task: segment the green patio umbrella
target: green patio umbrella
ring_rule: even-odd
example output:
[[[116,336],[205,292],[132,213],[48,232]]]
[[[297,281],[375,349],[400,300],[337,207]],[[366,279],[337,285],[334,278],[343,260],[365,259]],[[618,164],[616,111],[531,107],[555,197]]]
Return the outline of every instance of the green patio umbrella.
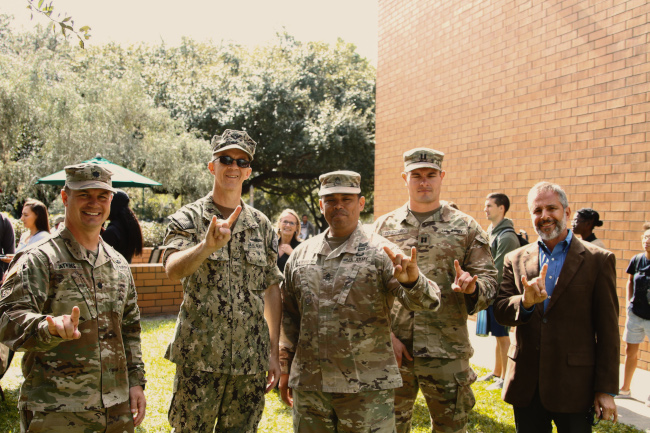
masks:
[[[117,188],[134,187],[143,188],[142,193],[142,207],[144,211],[144,188],[156,186],[161,186],[162,184],[114,163],[98,155],[94,158],[84,161],[106,166],[106,168],[112,172],[112,185]],[[57,172],[37,180],[37,184],[59,185],[62,186],[65,184],[65,170],[61,170]]]

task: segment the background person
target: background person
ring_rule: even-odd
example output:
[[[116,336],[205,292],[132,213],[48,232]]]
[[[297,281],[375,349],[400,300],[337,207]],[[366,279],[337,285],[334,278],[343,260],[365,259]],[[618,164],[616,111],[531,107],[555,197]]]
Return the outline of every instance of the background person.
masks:
[[[280,271],[284,272],[285,265],[293,251],[302,241],[298,237],[298,232],[299,222],[298,215],[293,209],[287,209],[282,212],[277,221],[277,231],[279,238],[278,255],[277,264]]]
[[[631,382],[637,365],[639,348],[646,336],[650,338],[650,222],[643,225],[644,232],[641,239],[644,252],[638,254],[632,258],[627,268],[628,278],[626,287],[627,317],[623,339],[626,343],[626,352],[623,384],[619,392],[619,398],[631,398]],[[646,401],[646,405],[650,407],[650,394]]]
[[[111,204],[111,209],[109,217],[110,223],[101,235],[105,242],[114,247],[118,252],[124,256],[128,263],[131,263],[133,255],[138,256],[142,254],[143,246],[143,238],[141,228],[135,213],[129,207],[130,198],[127,193],[117,188]]]
[[[7,218],[4,214],[0,213],[0,254],[4,256],[9,255],[11,256],[8,258],[4,257],[0,259],[0,272],[2,272],[2,281],[4,281],[4,274],[12,257],[15,252],[15,234],[13,226],[9,218]]]
[[[605,248],[605,244],[599,238],[598,240],[593,232],[595,227],[599,227],[603,225],[603,221],[599,220],[599,213],[591,208],[582,208],[576,212],[572,221],[572,226],[574,233],[579,235],[583,241],[590,242],[598,247]]]
[[[312,223],[308,221],[308,217],[307,213],[302,215],[302,220],[300,230],[300,239],[305,240],[316,235],[316,232],[314,227]]]
[[[24,204],[21,216],[21,220],[24,226],[27,230],[22,234],[15,252],[17,253],[21,251],[26,247],[50,236],[50,232],[49,215],[46,206],[40,201],[33,199],[28,199]],[[13,255],[7,255],[7,258],[13,258]]]
[[[497,288],[502,283],[504,259],[506,254],[520,247],[520,244],[514,229],[514,225],[511,219],[504,217],[511,206],[507,195],[500,193],[491,193],[486,198],[484,210],[488,219],[491,223],[487,231],[489,237],[491,251],[497,271]],[[496,340],[495,366],[492,372],[478,379],[480,382],[494,379],[494,383],[487,388],[489,390],[502,389],[506,371],[508,350],[510,343],[508,327],[499,324],[494,317],[493,306],[491,305],[486,309],[487,319],[487,333],[493,335]]]

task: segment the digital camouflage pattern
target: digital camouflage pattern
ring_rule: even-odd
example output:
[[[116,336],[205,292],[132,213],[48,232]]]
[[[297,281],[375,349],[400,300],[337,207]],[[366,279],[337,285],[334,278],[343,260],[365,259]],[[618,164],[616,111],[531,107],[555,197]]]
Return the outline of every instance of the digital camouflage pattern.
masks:
[[[294,401],[293,420],[294,433],[356,433],[360,432],[383,433],[395,433],[394,398],[394,389],[388,389],[375,391],[367,391],[356,393],[327,393],[315,391],[305,391],[293,390]]]
[[[366,230],[359,224],[348,240],[333,252],[325,239],[330,229],[304,242],[295,249],[285,267],[286,282],[283,286],[283,320],[280,343],[280,356],[283,373],[290,373],[289,386],[296,390],[346,393],[393,388],[402,386],[390,338],[390,310],[395,298],[409,310],[436,310],[440,304],[438,287],[421,274],[413,289],[404,288],[393,276],[393,264],[381,247],[390,243]]]
[[[251,160],[253,159],[257,143],[244,131],[240,131],[227,129],[223,132],[221,136],[215,135],[212,139],[213,156],[220,152],[230,149],[237,148],[243,151],[250,156]]]
[[[470,358],[473,353],[466,324],[468,316],[486,308],[492,303],[496,295],[496,272],[491,255],[487,235],[473,218],[443,203],[440,209],[421,224],[405,205],[398,209],[377,219],[374,225],[374,230],[406,252],[410,252],[412,246],[417,248],[417,262],[422,272],[439,286],[441,293],[441,308],[434,313],[425,310],[412,313],[397,302],[393,307],[391,317],[393,322],[392,330],[399,340],[413,342],[413,355],[420,357],[447,358]],[[454,259],[459,261],[461,268],[473,276],[478,276],[475,297],[454,292],[451,287],[455,279]]]
[[[254,374],[268,370],[270,351],[270,335],[264,315],[264,293],[266,288],[282,282],[282,275],[276,265],[278,239],[270,222],[262,213],[242,203],[242,210],[234,227],[231,239],[227,245],[215,252],[191,275],[181,280],[184,288],[183,300],[177,320],[175,334],[167,349],[165,357],[176,364],[190,366],[196,370],[238,375]],[[187,249],[199,243],[204,239],[213,215],[223,219],[210,194],[182,208],[171,216],[164,242],[167,247],[163,260],[164,264],[171,253]]]
[[[25,410],[79,412],[110,407],[129,400],[129,388],[146,383],[140,344],[140,318],[135,287],[128,263],[119,253],[102,241],[96,258],[77,242],[66,227],[48,239],[16,255],[1,291],[0,310],[0,340],[13,350],[26,352],[22,361],[22,369],[25,380],[21,388],[18,407]],[[64,340],[49,334],[46,315],[58,316],[71,313],[73,306],[78,306],[80,310],[79,330],[82,338],[75,340]]]
[[[432,430],[436,432],[453,433],[465,432],[468,416],[476,401],[470,386],[476,381],[476,374],[471,368],[467,359],[453,358],[430,358],[414,357],[413,362],[403,357],[401,371],[403,386],[395,390],[395,406],[397,433],[406,433],[410,431],[414,404],[418,394],[418,390],[421,389],[431,416]]]
[[[91,433],[134,433],[133,415],[130,410],[129,401],[102,410],[79,412],[44,412],[25,410],[20,411],[21,432],[37,433],[42,432]]]
[[[174,433],[212,432],[217,419],[217,432],[255,432],[263,414],[265,398],[266,376],[264,372],[253,375],[240,375],[236,376],[193,370],[189,367],[177,366],[173,389],[173,400],[170,407],[169,418],[170,425],[175,428]]]

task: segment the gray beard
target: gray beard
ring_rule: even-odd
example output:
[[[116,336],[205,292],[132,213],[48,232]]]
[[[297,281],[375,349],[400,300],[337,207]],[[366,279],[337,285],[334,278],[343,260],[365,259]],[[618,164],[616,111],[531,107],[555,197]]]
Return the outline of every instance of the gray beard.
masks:
[[[556,221],[556,226],[554,230],[550,234],[546,234],[540,231],[536,225],[534,228],[536,232],[542,240],[546,241],[550,241],[557,238],[567,227],[567,219],[565,215],[561,221]]]

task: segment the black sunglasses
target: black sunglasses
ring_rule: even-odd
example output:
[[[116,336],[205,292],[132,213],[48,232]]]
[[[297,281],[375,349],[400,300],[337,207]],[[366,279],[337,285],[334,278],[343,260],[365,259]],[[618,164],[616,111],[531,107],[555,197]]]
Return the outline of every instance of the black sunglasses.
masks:
[[[235,159],[229,156],[225,155],[223,156],[219,156],[214,159],[217,160],[222,164],[230,166],[233,162],[236,162],[237,166],[241,168],[246,168],[250,167],[250,165],[251,161],[244,159]]]

